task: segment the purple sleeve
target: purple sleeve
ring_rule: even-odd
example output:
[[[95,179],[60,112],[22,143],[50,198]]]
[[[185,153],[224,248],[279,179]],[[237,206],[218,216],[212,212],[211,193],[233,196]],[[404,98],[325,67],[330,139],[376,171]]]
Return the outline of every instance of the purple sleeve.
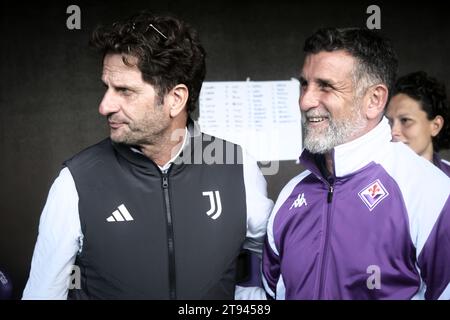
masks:
[[[265,240],[263,254],[263,280],[264,288],[269,296],[276,300],[277,291],[276,293],[277,286],[280,276],[280,262],[279,257],[273,250],[269,242],[270,235],[269,233]]]
[[[430,234],[427,239],[425,244],[418,258],[418,264],[421,271],[421,276],[426,285],[425,299],[450,299],[450,214],[450,196],[446,202]]]

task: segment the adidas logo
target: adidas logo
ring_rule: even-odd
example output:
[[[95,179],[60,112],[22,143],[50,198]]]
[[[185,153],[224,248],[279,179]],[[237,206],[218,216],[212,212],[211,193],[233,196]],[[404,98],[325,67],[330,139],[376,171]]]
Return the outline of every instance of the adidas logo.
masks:
[[[122,203],[118,208],[118,210],[115,210],[110,217],[107,218],[106,221],[109,222],[130,221],[134,220],[133,218],[127,209]]]

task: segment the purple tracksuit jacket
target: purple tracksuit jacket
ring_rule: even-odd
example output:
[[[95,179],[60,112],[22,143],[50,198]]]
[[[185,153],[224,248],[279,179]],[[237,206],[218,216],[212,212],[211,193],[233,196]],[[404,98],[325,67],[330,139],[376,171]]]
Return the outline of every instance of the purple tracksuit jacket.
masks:
[[[321,174],[312,154],[305,150],[299,160],[308,169],[291,180],[281,192],[269,220],[263,260],[263,284],[268,295],[275,299],[450,299],[450,179],[430,162],[418,156],[405,144],[391,142],[390,126],[384,118],[378,126],[365,135],[349,143],[338,146],[333,151],[335,177],[328,180]]]
[[[450,163],[447,161],[440,158],[439,154],[435,153],[433,155],[433,163],[442,171],[449,177],[450,177]]]

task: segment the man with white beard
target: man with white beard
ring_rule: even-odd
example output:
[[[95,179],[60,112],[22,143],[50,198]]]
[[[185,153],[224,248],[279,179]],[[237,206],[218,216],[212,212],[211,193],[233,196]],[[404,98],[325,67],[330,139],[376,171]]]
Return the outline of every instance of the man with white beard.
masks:
[[[450,299],[450,199],[450,180],[429,162],[419,157],[402,143],[391,142],[390,125],[383,115],[396,74],[397,59],[391,43],[372,30],[327,28],[319,30],[305,41],[305,58],[300,78],[301,92],[299,101],[305,132],[304,150],[299,160],[307,170],[292,179],[281,192],[269,220],[263,258],[263,282],[268,297],[275,299]]]

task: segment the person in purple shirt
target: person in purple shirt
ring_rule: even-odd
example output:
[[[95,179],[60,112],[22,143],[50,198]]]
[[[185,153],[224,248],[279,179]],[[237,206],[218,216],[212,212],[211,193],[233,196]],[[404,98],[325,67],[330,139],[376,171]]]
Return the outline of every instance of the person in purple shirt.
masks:
[[[450,179],[432,163],[419,156],[402,142],[391,142],[391,128],[383,113],[396,77],[397,59],[391,43],[374,30],[325,28],[319,30],[307,39],[304,46],[305,57],[300,76],[301,91],[299,100],[305,140],[300,162],[307,170],[295,177],[283,188],[269,219],[263,257],[263,284],[268,298],[277,299],[450,299]]]
[[[430,161],[450,177],[450,164],[448,161],[441,159],[438,153],[441,149],[450,149],[450,108],[446,93],[445,85],[422,71],[412,73],[408,74],[398,79],[395,85],[393,96],[387,108],[386,115],[391,125],[393,141],[400,141],[408,145],[419,155]]]

